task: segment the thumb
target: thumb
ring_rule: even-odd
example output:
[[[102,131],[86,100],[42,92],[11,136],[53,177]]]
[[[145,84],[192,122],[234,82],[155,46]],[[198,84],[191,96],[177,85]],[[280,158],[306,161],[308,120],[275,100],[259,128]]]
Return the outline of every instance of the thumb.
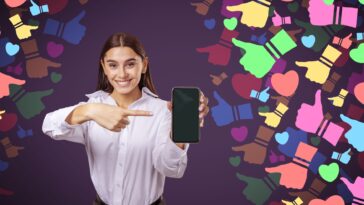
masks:
[[[30,0],[30,1],[33,7],[34,6],[39,6],[32,0]]]
[[[47,66],[50,67],[58,68],[63,64],[57,63],[52,61],[47,59]]]
[[[269,112],[258,112],[259,115],[265,117],[266,117],[271,113]]]
[[[281,200],[283,204],[284,203],[285,205],[289,205],[291,202],[285,200]]]
[[[228,6],[225,8],[229,11],[234,12],[236,11],[243,12],[244,8],[244,3],[241,4],[233,6]]]
[[[229,104],[217,93],[219,92],[215,91],[214,90],[213,95],[215,99],[218,103],[218,105],[223,104]]]
[[[38,29],[38,26],[28,25],[27,26],[29,30],[34,30]]]
[[[237,178],[242,181],[248,184],[255,180],[255,178],[244,175],[237,172],[236,175]]]
[[[22,85],[26,83],[26,81],[24,80],[17,79],[10,76],[8,77],[10,77],[9,81],[9,85],[10,84]]]
[[[333,101],[337,98],[335,97],[329,97],[328,99],[329,101]]]
[[[196,6],[197,7],[200,3],[193,2],[189,4],[192,6]]]
[[[196,48],[196,51],[200,53],[210,53],[211,49],[212,46],[216,46],[214,45],[209,46],[200,48]]]
[[[345,154],[350,155],[351,148],[348,149],[348,150],[343,153]]]
[[[214,79],[218,77],[212,74],[209,75],[209,76]]]
[[[23,150],[25,148],[23,147],[15,146],[17,150]]]
[[[267,93],[269,91],[270,87],[268,87],[261,92],[262,93]]]
[[[79,12],[81,13],[79,14],[70,21],[74,22],[78,22],[84,17],[86,13],[84,9],[83,11]]]
[[[349,35],[344,38],[345,39],[350,39],[352,35],[352,33],[349,34]]]
[[[279,165],[279,166],[267,168],[265,168],[265,171],[269,173],[281,173],[281,169],[282,171],[281,166],[283,165]]]
[[[351,187],[353,186],[353,182],[352,184],[347,178],[343,177],[341,177],[340,180],[347,186],[350,191],[351,191]]]
[[[245,152],[246,150],[246,146],[247,148],[246,144],[244,145],[232,147],[232,150],[236,152]]]
[[[246,43],[248,42],[241,41],[235,38],[232,38],[232,43],[236,46],[245,50],[246,50],[246,48],[252,43]]]
[[[275,9],[274,12],[274,13],[276,17],[281,17],[276,11]]]
[[[318,108],[319,109],[321,108],[322,111],[321,95],[321,91],[319,88],[316,92],[315,97],[315,102],[313,106]]]
[[[309,69],[310,61],[303,62],[301,61],[295,61],[295,64],[300,67],[304,67],[308,69]]]
[[[34,95],[35,93],[35,97],[36,95],[38,98],[42,98],[50,95],[53,93],[53,89],[48,89],[50,90],[40,91],[35,91]]]
[[[172,105],[171,101],[168,101],[167,104],[167,108],[170,110],[168,111],[172,111]]]
[[[347,123],[348,124],[352,127],[358,123],[359,122],[355,120],[348,117],[343,114],[340,114],[340,117],[342,121]]]

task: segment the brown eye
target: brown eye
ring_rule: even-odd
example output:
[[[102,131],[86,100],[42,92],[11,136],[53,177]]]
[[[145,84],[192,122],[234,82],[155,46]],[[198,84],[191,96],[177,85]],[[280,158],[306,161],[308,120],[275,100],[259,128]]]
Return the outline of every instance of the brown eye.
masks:
[[[128,63],[126,67],[129,68],[133,68],[135,65],[135,63]]]

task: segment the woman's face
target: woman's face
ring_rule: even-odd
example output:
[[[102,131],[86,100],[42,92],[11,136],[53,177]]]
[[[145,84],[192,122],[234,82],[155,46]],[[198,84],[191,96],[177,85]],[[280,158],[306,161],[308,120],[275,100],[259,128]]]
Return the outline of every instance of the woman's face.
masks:
[[[143,59],[129,47],[114,47],[107,51],[103,59],[101,59],[101,63],[105,74],[107,76],[108,80],[113,87],[116,92],[120,94],[127,94],[131,93],[135,89],[139,89],[138,86],[142,73],[146,73],[147,67],[147,58]]]

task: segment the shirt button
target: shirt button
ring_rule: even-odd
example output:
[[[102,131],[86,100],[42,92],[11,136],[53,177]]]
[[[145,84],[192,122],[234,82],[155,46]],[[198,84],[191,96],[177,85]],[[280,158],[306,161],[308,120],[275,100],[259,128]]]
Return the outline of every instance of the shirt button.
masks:
[[[117,187],[121,188],[120,187],[120,184],[118,182]]]
[[[122,163],[121,162],[117,163],[120,165],[118,166],[122,166]]]

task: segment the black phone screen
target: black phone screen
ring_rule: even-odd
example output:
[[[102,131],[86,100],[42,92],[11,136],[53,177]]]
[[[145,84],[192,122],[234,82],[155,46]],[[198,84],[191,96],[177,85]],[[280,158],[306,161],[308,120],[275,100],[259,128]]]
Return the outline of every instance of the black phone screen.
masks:
[[[174,142],[180,142],[191,143],[199,141],[199,109],[198,111],[200,93],[198,88],[192,88],[174,87],[172,93],[172,138]]]

